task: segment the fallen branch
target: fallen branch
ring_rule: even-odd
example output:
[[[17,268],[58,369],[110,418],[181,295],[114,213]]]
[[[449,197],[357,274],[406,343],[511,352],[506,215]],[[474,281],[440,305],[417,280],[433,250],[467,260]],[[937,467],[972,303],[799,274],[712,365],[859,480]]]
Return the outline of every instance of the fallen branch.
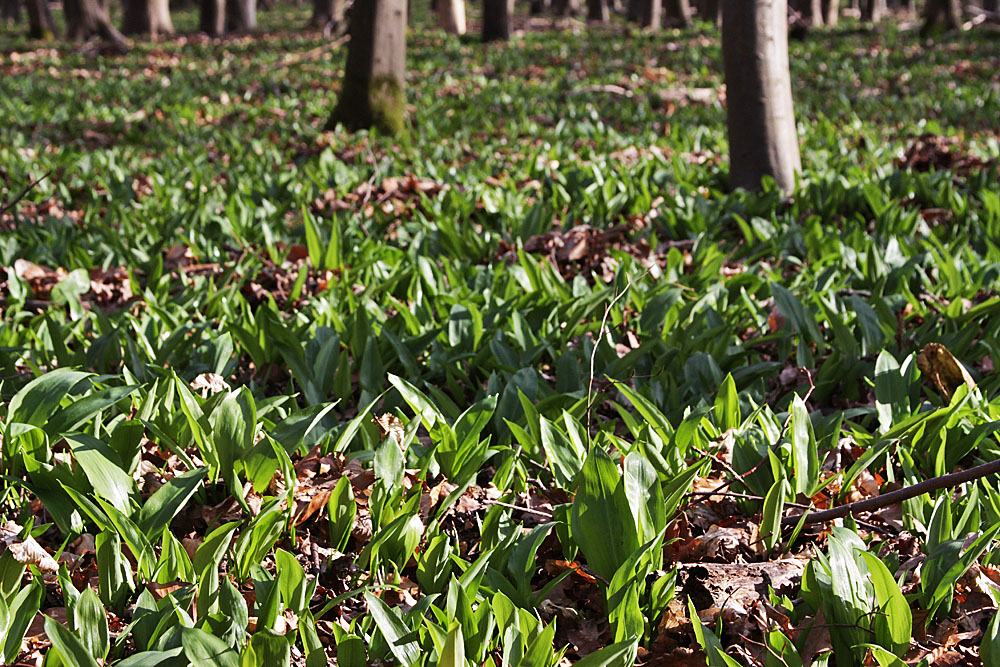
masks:
[[[49,170],[30,183],[23,189],[21,193],[8,203],[3,206],[0,210],[0,215],[2,215],[12,208],[21,200],[36,186],[43,180],[51,174],[51,170]]]
[[[942,488],[949,488],[993,474],[1000,474],[1000,459],[974,467],[964,471],[956,472],[937,477],[872,498],[829,509],[811,513],[802,513],[782,518],[782,525],[796,525],[801,519],[804,524],[814,524],[841,518],[856,512],[875,511]]]

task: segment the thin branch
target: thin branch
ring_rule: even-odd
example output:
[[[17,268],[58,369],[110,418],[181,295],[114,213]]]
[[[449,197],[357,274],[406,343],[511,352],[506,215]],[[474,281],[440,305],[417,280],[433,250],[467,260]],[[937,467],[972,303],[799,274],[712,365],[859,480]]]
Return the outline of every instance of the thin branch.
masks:
[[[872,498],[813,513],[805,513],[784,517],[781,523],[785,525],[795,525],[804,517],[804,524],[814,524],[841,518],[853,513],[875,511],[930,492],[945,488],[950,488],[994,474],[1000,473],[1000,460],[976,466],[964,471],[956,472],[937,477]]]
[[[544,517],[549,520],[553,520],[553,515],[547,512],[526,507],[523,507],[495,500],[487,499],[484,502],[491,505],[497,505],[511,509]]]
[[[51,174],[52,170],[50,169],[26,186],[19,195],[18,195],[11,201],[0,208],[0,215],[2,215],[12,208],[32,190],[37,185]]]

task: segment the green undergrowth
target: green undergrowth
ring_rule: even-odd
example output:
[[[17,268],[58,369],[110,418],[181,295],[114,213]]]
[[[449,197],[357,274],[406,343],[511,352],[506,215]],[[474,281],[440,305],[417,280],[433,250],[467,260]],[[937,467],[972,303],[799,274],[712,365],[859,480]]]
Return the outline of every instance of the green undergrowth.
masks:
[[[7,202],[41,179],[0,221],[2,505],[5,544],[23,545],[31,534],[60,564],[15,560],[13,547],[0,555],[0,663],[45,652],[47,664],[299,664],[504,665],[620,665],[705,652],[711,664],[899,664],[905,655],[914,665],[959,615],[971,619],[956,642],[974,653],[1000,650],[991,575],[1000,565],[992,540],[1000,523],[1000,491],[991,477],[904,501],[895,514],[842,520],[833,530],[780,524],[803,506],[841,504],[884,483],[903,486],[998,458],[1000,320],[1000,191],[996,44],[975,32],[931,46],[889,24],[873,33],[851,23],[790,45],[804,171],[795,192],[729,193],[718,34],[711,27],[649,35],[613,29],[528,30],[506,46],[448,37],[428,27],[424,10],[408,37],[407,128],[400,138],[322,129],[336,101],[345,51],[305,26],[308,10],[281,6],[261,13],[262,34],[214,41],[194,36],[133,45],[127,56],[95,55],[90,47],[33,44],[0,27],[0,194]],[[800,563],[791,588],[759,591],[768,616],[714,614],[680,563]],[[917,353],[930,343],[942,343],[969,371],[957,388],[918,370]],[[697,546],[718,527],[747,530],[731,549],[707,554]],[[729,498],[694,496],[729,481]],[[188,10],[174,16],[181,31],[197,20]],[[372,417],[398,416],[383,436]]]

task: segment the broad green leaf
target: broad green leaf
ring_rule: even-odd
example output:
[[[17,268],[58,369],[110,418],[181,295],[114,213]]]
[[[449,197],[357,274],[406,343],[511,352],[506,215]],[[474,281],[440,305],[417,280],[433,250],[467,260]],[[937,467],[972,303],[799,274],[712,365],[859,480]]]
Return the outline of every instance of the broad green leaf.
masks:
[[[47,616],[44,620],[44,626],[46,635],[64,663],[70,667],[98,667],[98,663],[81,640],[59,622]]]
[[[9,400],[6,423],[18,422],[44,428],[47,422],[55,413],[64,397],[82,380],[91,374],[67,369],[55,369],[29,382]]]
[[[184,654],[193,665],[210,665],[216,667],[240,667],[239,655],[220,639],[202,630],[191,627],[183,627],[181,631],[181,642]]]
[[[140,510],[137,520],[138,527],[149,537],[163,530],[184,507],[197,490],[208,472],[206,468],[198,468],[186,472],[171,479],[152,494],[146,501]]]
[[[110,649],[109,630],[106,612],[96,592],[89,586],[84,589],[73,606],[74,626],[83,644],[95,660],[103,660],[107,655]]]
[[[400,663],[406,667],[410,667],[419,661],[421,652],[417,643],[412,640],[400,641],[405,637],[411,634],[401,619],[397,610],[388,606],[379,598],[371,592],[366,592],[364,596],[371,614],[376,624],[389,646],[392,653]]]
[[[869,552],[863,551],[859,554],[864,558],[871,576],[879,608],[873,622],[877,643],[900,658],[909,650],[912,628],[912,614],[908,603],[889,570],[881,560]]]

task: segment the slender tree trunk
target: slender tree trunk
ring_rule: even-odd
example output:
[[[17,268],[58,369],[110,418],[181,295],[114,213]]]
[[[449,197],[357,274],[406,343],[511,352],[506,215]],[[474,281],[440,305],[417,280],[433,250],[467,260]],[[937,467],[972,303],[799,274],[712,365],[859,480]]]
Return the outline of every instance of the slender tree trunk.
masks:
[[[3,0],[0,3],[0,17],[9,24],[15,24],[20,21],[20,5],[19,0]]]
[[[322,28],[331,32],[335,32],[341,29],[344,18],[344,0],[312,0],[313,12],[309,23],[309,27]]]
[[[888,12],[886,0],[863,0],[861,7],[861,17],[863,21],[869,21],[873,23],[880,23]]]
[[[67,38],[72,41],[86,41],[95,35],[117,47],[124,48],[128,42],[123,35],[112,25],[106,5],[100,0],[64,0],[64,11],[67,29]]]
[[[483,42],[500,41],[505,41],[509,39],[510,33],[510,7],[507,0],[483,0],[483,15],[482,38]]]
[[[706,21],[708,21],[720,27],[722,18],[720,0],[702,0],[699,6],[699,15]]]
[[[167,0],[125,0],[124,4],[123,27],[122,33],[129,35],[149,35],[153,37],[163,34],[173,34],[173,29]]]
[[[440,25],[444,31],[450,34],[463,35],[466,33],[466,23],[465,0],[438,0],[438,16]]]
[[[257,11],[256,0],[224,0],[226,9],[225,12],[225,23],[227,32],[251,32],[256,30],[258,26],[256,17]]]
[[[29,30],[28,34],[31,39],[50,40],[55,38],[57,33],[53,16],[47,0],[25,0],[26,12],[28,16],[29,26]]]
[[[547,11],[549,2],[546,0],[531,0],[530,7],[530,14],[533,16],[539,16],[544,14]]]
[[[837,26],[839,22],[840,8],[840,0],[823,0],[823,12],[826,25],[832,27]]]
[[[658,31],[662,22],[662,0],[642,0],[640,4],[641,8],[640,19],[639,23],[642,28],[652,31]]]
[[[608,6],[605,0],[587,0],[587,20],[593,22],[598,22],[603,23],[608,21],[609,17]]]
[[[578,14],[580,10],[580,5],[579,0],[553,0],[552,7],[555,14],[559,16],[574,16]],[[487,2],[490,0],[484,0]]]
[[[356,3],[352,6],[350,21],[350,39],[341,94],[327,125],[332,130],[338,123],[342,123],[351,130],[374,127],[387,134],[395,134],[403,131],[405,110],[405,41],[407,21],[406,0],[370,0]]]
[[[733,188],[760,189],[763,176],[772,176],[781,190],[790,191],[794,188],[795,174],[801,167],[791,92],[787,36],[788,29],[786,0],[723,0],[723,56],[727,94],[727,124],[730,147],[730,180]]]
[[[691,11],[690,0],[665,0],[664,5],[665,23],[672,26],[679,27],[689,27],[691,23],[692,12]]]
[[[226,0],[201,0],[199,29],[208,35],[213,37],[217,37],[223,35],[225,31]]]

